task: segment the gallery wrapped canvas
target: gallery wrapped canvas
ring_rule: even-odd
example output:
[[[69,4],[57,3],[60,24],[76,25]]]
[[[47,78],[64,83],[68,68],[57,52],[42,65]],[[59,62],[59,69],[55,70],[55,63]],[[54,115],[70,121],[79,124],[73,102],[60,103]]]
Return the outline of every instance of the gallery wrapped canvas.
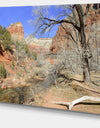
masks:
[[[36,6],[5,7],[0,7],[0,102],[5,102],[9,103],[20,104],[58,109],[67,110],[78,111],[92,113],[100,114],[100,4],[73,4],[68,5],[63,5]]]

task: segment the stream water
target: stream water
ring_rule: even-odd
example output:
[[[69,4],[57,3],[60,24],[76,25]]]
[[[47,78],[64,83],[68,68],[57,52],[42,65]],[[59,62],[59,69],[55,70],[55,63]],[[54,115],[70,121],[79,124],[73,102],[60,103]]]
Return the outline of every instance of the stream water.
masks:
[[[0,90],[0,102],[5,102],[18,104],[22,104],[32,96],[31,91],[29,86],[25,87],[21,87],[15,88],[4,89]]]
[[[35,96],[34,95],[34,94],[41,93],[41,91],[45,91],[49,86],[50,88],[50,82],[46,80],[38,83],[37,81],[37,84],[30,86],[26,86],[14,88],[2,89],[0,89],[0,102],[5,102],[19,104],[23,104],[24,103],[29,99]]]

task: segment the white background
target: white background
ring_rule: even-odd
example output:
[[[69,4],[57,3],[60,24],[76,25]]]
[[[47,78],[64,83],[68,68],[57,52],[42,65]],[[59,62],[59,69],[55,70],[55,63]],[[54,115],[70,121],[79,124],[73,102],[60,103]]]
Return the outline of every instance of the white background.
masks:
[[[85,128],[89,127],[94,128],[99,128],[100,126],[100,115],[90,114],[85,113],[81,113],[65,111],[48,109],[34,107],[19,105],[10,104],[4,103],[0,103],[0,128],[54,128],[76,128]],[[44,5],[53,4],[62,4],[67,3],[65,4],[79,3],[92,3],[90,2],[96,3],[100,2],[100,0],[84,0],[84,2],[81,0],[0,0],[0,6],[15,6],[34,5],[41,5],[46,4]]]

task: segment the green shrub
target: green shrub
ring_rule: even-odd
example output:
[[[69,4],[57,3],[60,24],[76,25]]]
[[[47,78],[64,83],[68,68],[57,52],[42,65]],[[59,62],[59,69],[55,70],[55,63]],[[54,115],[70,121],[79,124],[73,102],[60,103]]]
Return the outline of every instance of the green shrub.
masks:
[[[15,67],[14,61],[12,61],[12,66]]]
[[[29,58],[31,56],[31,52],[27,45],[25,45],[24,48],[25,52],[28,56]]]
[[[37,59],[37,53],[35,52],[33,52],[32,55],[33,56],[36,61]]]
[[[13,52],[11,46],[12,44],[10,32],[4,27],[3,29],[1,25],[0,26],[0,40],[4,41],[3,42],[3,45],[5,50],[9,50],[12,54]]]
[[[12,48],[11,47],[12,42],[11,41],[11,37],[9,32],[7,30],[1,37],[1,39],[3,42],[4,49],[7,50],[11,51]]]
[[[25,52],[27,53],[31,52],[30,51],[27,45],[25,45]]]
[[[0,77],[5,78],[7,77],[7,73],[4,65],[3,62],[0,66]]]

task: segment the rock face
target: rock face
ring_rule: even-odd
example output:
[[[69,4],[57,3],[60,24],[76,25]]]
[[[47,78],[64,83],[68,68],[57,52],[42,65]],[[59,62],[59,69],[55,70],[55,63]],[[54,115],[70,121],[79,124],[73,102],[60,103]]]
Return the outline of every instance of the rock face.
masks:
[[[26,39],[26,43],[27,43],[29,47],[35,51],[37,51],[39,53],[42,51],[40,50],[47,52],[48,52],[50,47],[52,43],[52,38],[44,38],[36,39],[33,35],[29,35]]]
[[[24,41],[24,33],[23,26],[21,22],[16,22],[18,23],[14,23],[10,25],[7,29],[10,33],[11,35],[12,40],[15,41],[20,41],[20,42]]]
[[[39,38],[38,43],[36,44],[40,45],[40,46],[45,48],[49,50],[50,46],[52,43],[52,38]]]
[[[99,45],[100,39],[99,41],[100,29],[100,9],[96,9],[92,7],[94,6],[92,5],[90,10],[89,11],[86,21],[86,30],[85,28],[87,39],[88,37],[88,36],[90,33],[91,30],[91,37],[95,36],[93,35],[96,34],[97,40],[95,44],[94,41],[95,40],[91,40],[92,45],[95,47],[97,46],[95,45]],[[58,51],[61,47],[65,47],[65,45],[67,49],[69,49],[73,47],[72,44],[73,46],[72,41],[73,40],[69,40],[67,34],[66,36],[66,33],[62,26],[60,25],[57,31],[55,36],[54,37],[52,41],[52,45],[50,47],[50,51],[54,53]],[[72,34],[73,30],[71,26],[68,25],[70,24],[65,25],[67,24],[63,24],[67,30],[70,28]],[[96,32],[97,30],[97,34]],[[72,47],[70,47],[71,45]],[[67,39],[66,37],[67,36]]]
[[[31,44],[36,43],[38,42],[38,38],[37,40],[32,34],[30,35],[25,39],[27,44]]]
[[[66,37],[66,33],[64,29],[63,30],[62,26],[59,26],[58,30],[57,30],[56,34],[52,40],[52,45],[50,47],[50,51],[54,53],[56,53],[60,48],[64,46],[64,44],[68,44],[68,41]]]

